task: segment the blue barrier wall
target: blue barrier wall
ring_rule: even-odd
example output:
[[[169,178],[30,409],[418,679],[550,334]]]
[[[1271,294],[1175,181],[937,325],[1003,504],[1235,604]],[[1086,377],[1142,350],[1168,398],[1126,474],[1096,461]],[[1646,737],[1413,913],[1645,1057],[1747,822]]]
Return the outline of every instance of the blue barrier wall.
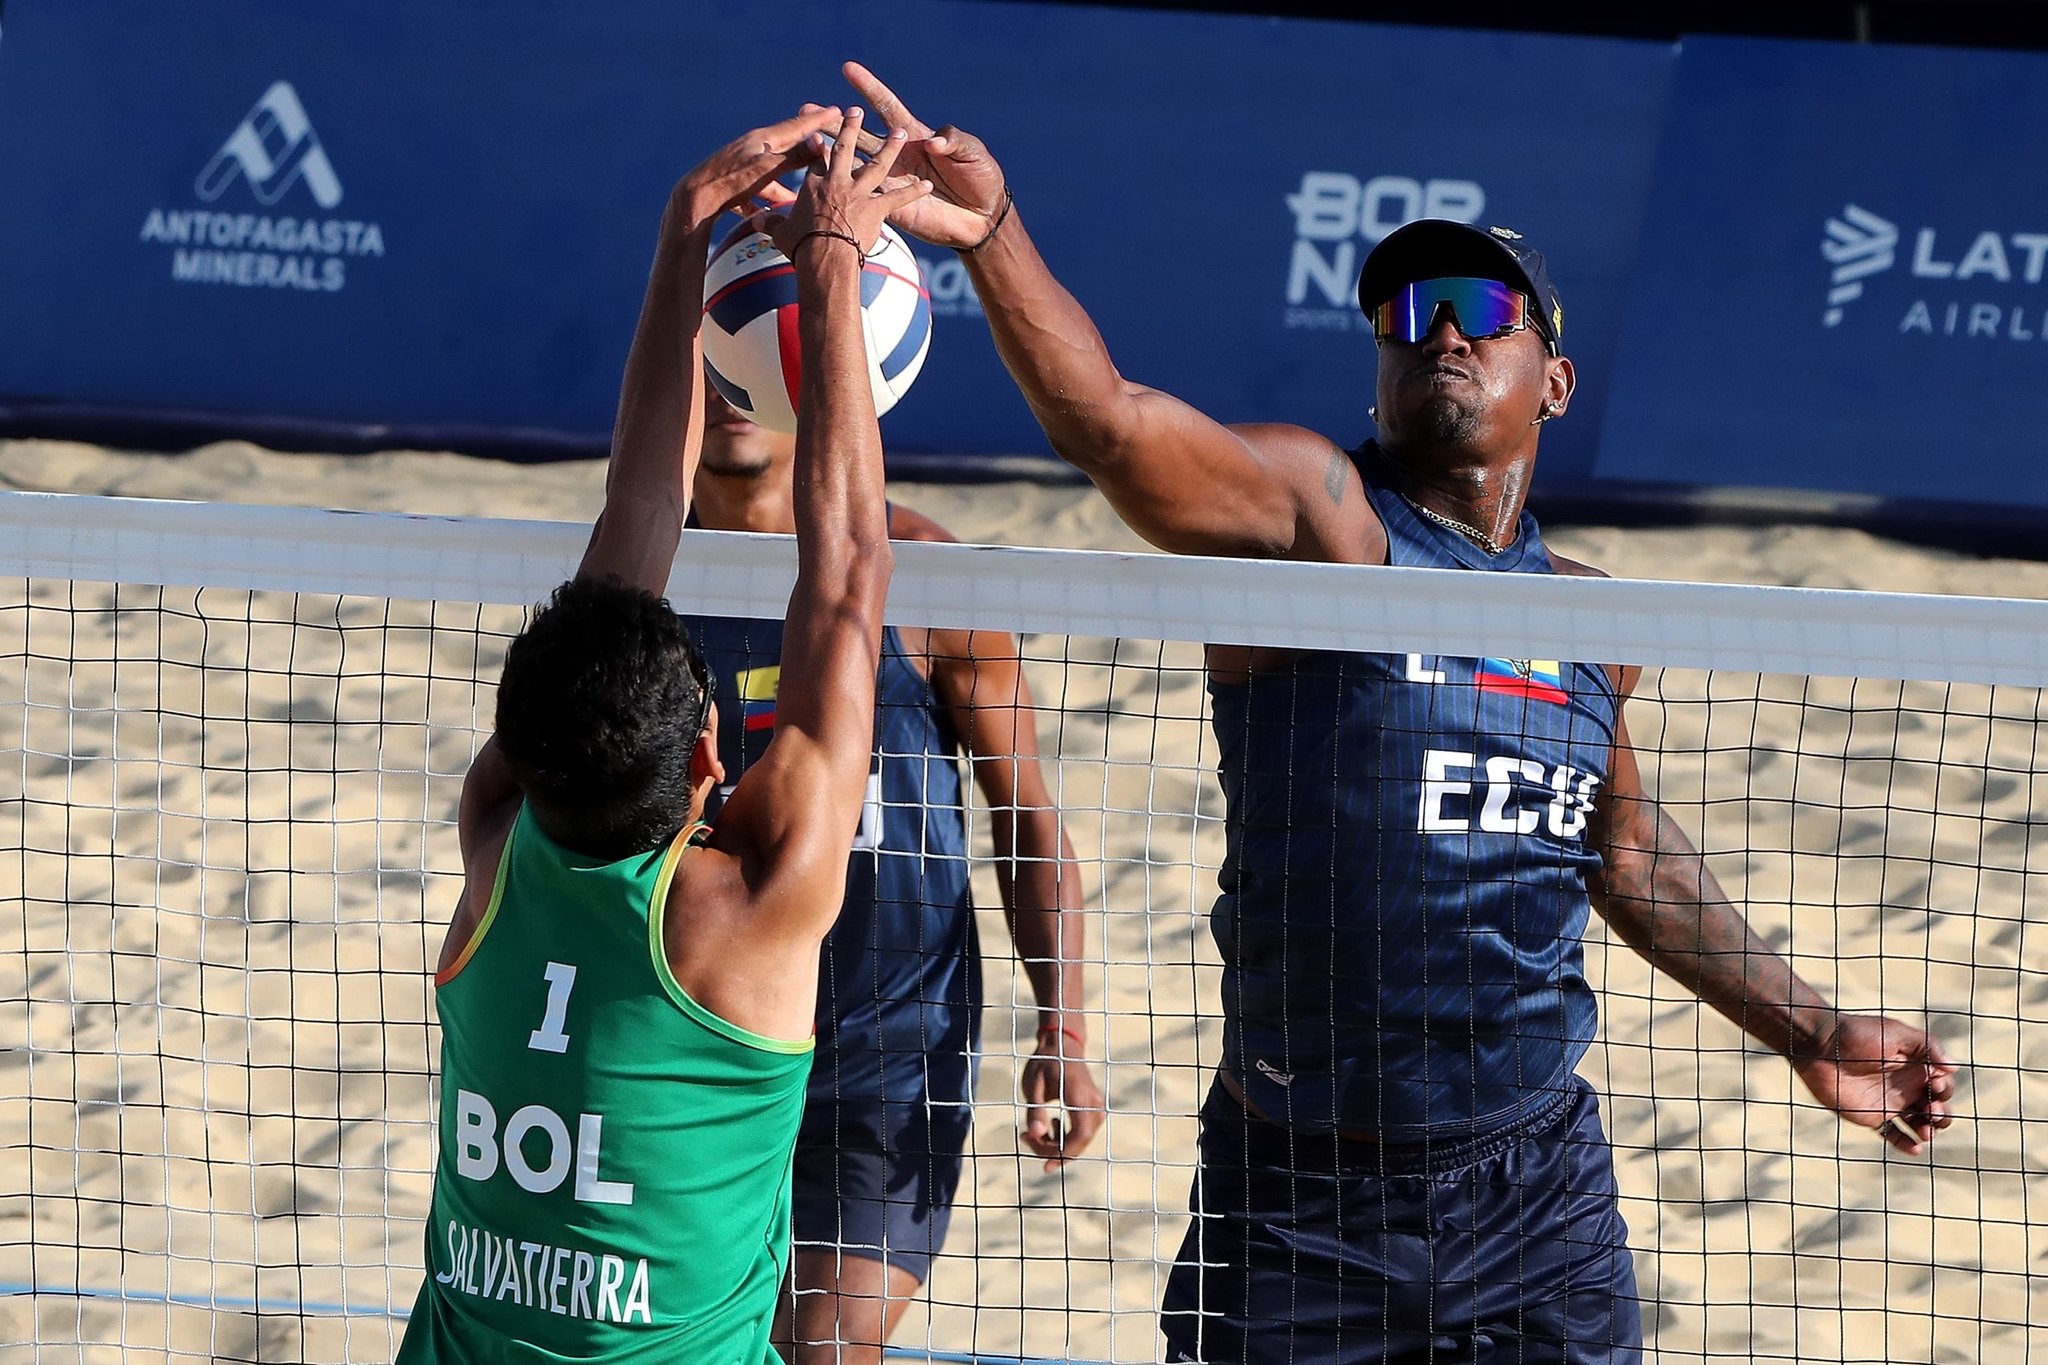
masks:
[[[431,439],[438,429],[531,428],[602,442],[663,196],[675,177],[712,145],[807,98],[847,99],[837,63],[862,54],[900,84],[924,116],[980,130],[1007,165],[1023,212],[1055,268],[1093,312],[1126,374],[1180,392],[1225,419],[1289,417],[1351,441],[1366,432],[1372,348],[1350,296],[1358,259],[1387,229],[1428,211],[1518,226],[1553,256],[1590,393],[1604,383],[1667,79],[1669,49],[1654,45],[940,0],[854,10],[817,0],[788,4],[771,53],[750,25],[702,24],[668,3],[498,5],[488,23],[455,3],[276,4],[231,0],[144,7],[93,0],[15,0],[0,94],[0,311],[36,324],[0,333],[0,392],[114,407],[187,408],[390,425]],[[925,254],[939,325],[925,377],[886,424],[893,451],[1042,453],[1045,442],[997,361],[961,267],[945,253]],[[1563,473],[1590,469],[1595,422],[1559,424],[1548,458]],[[242,127],[315,162],[247,168],[225,144]]]
[[[1427,213],[1516,226],[1549,255],[1581,385],[1570,416],[1547,431],[1539,488],[1684,501],[1663,489],[1746,484],[1836,490],[1900,500],[2048,505],[2048,464],[2032,451],[2048,390],[2030,381],[2048,348],[2048,191],[2034,149],[2048,120],[2048,58],[1726,40],[1657,44],[959,0],[906,0],[865,8],[789,0],[772,46],[752,24],[705,22],[701,8],[638,0],[590,8],[511,0],[480,12],[449,0],[190,0],[173,8],[88,0],[10,0],[0,82],[0,424],[33,425],[41,414],[208,414],[200,424],[287,439],[601,449],[664,194],[705,149],[808,98],[847,100],[839,59],[869,59],[933,122],[956,121],[988,138],[1049,261],[1096,318],[1123,370],[1228,419],[1292,419],[1349,442],[1366,433],[1373,356],[1350,286],[1365,250],[1400,221]],[[996,359],[963,269],[948,253],[924,251],[937,328],[924,378],[884,425],[893,455],[944,455],[955,473],[998,454],[1044,454],[1044,441]]]
[[[1685,43],[1596,468],[1599,476],[1675,483],[1790,486],[1886,497],[2048,507],[2048,280],[2048,174],[2048,61],[2041,56],[1689,38]]]

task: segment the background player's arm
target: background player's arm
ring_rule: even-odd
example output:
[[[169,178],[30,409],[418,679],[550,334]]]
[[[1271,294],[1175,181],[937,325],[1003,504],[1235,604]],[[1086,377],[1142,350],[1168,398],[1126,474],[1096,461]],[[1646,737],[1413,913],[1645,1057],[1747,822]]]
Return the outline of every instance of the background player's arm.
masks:
[[[946,706],[989,810],[997,882],[1013,944],[1038,1006],[1036,1046],[1019,1079],[1027,1109],[1022,1141],[1052,1168],[1083,1152],[1103,1122],[1103,1098],[1086,1056],[1084,941],[1081,882],[1071,842],[1046,784],[1037,738],[1035,709],[1015,640],[1003,631],[933,630],[926,632],[923,647],[933,691]],[[951,536],[924,516],[897,508],[894,529],[898,539],[951,540]]]
[[[727,940],[734,953],[763,948],[771,957],[802,941],[814,949],[836,916],[870,766],[882,607],[893,563],[883,490],[882,455],[860,313],[861,253],[872,245],[887,211],[924,191],[918,181],[888,187],[887,171],[901,140],[855,176],[852,134],[860,120],[855,110],[833,153],[829,171],[812,170],[788,216],[773,227],[777,244],[796,263],[802,374],[793,480],[799,570],[786,617],[775,737],[739,782],[720,815],[712,845],[738,857],[745,888],[743,926]],[[816,1002],[807,996],[790,1018],[808,1028]]]
[[[1049,271],[1008,199],[1003,174],[980,141],[950,126],[934,133],[867,69],[849,62],[846,75],[890,126],[908,128],[914,139],[904,167],[935,182],[936,194],[897,216],[903,228],[937,245],[961,249],[981,243],[998,218],[1001,224],[980,250],[964,255],[998,350],[1057,453],[1088,475],[1128,524],[1159,548],[1177,552],[1368,562],[1384,559],[1385,535],[1367,504],[1348,455],[1326,438],[1301,428],[1277,424],[1225,426],[1173,396],[1122,377],[1089,315]]]
[[[1604,860],[1593,902],[1624,942],[1762,1043],[1787,1057],[1816,1097],[1847,1120],[1879,1131],[1892,1145],[1912,1154],[1950,1121],[1954,1066],[1928,1034],[1894,1019],[1836,1011],[1756,934],[1726,895],[1693,842],[1644,790],[1624,721],[1613,750],[1610,784],[1593,826]]]

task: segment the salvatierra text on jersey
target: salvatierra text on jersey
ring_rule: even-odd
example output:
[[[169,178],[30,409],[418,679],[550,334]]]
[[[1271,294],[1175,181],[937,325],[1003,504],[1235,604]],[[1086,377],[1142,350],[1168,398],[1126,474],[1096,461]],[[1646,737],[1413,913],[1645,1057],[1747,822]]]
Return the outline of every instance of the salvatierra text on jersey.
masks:
[[[451,1219],[447,1224],[448,1268],[435,1275],[439,1284],[480,1298],[501,1301],[573,1318],[609,1322],[652,1322],[647,1260],[628,1261],[619,1256],[515,1239],[486,1229],[463,1225]]]

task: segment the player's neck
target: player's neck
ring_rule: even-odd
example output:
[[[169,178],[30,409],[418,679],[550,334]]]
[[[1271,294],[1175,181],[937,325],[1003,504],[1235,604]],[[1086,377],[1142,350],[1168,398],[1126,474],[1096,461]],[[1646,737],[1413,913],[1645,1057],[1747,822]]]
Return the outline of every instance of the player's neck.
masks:
[[[707,529],[785,534],[795,533],[793,494],[786,469],[774,469],[758,474],[728,475],[700,469],[694,487],[694,507],[698,522]]]
[[[1493,546],[1505,547],[1515,540],[1534,467],[1534,448],[1502,460],[1491,460],[1462,448],[1436,449],[1424,452],[1382,447],[1381,452],[1394,476],[1396,488],[1413,503],[1480,531]]]

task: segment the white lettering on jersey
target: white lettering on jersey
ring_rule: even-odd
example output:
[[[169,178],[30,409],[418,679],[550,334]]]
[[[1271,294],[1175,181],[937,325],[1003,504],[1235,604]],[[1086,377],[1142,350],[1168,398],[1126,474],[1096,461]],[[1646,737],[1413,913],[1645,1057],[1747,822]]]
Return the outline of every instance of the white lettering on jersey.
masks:
[[[600,1178],[599,1171],[601,1144],[602,1116],[591,1113],[584,1113],[579,1116],[579,1130],[576,1154],[576,1172],[575,1197],[579,1202],[630,1205],[633,1201],[634,1185],[630,1182],[607,1181]]]
[[[1442,750],[1427,750],[1424,756],[1424,771],[1420,807],[1420,831],[1427,833],[1455,833],[1469,830],[1469,821],[1464,818],[1447,815],[1443,806],[1447,797],[1467,794],[1472,791],[1472,783],[1449,780],[1449,770],[1456,768],[1470,771],[1475,765],[1471,754]]]
[[[502,1163],[514,1182],[529,1193],[546,1194],[560,1187],[575,1167],[574,1198],[583,1203],[631,1205],[634,1200],[634,1183],[601,1178],[602,1115],[579,1113],[574,1143],[564,1118],[544,1105],[528,1105],[515,1112],[506,1124],[502,1144],[498,1141],[496,1111],[486,1097],[459,1088],[456,1095],[456,1171],[461,1177],[480,1182],[493,1178]],[[529,1161],[525,1140],[536,1131],[546,1137],[547,1155],[538,1168]]]
[[[1446,676],[1442,670],[1425,667],[1425,655],[1411,653],[1406,656],[1406,680],[1413,683],[1440,684],[1446,682]]]
[[[1577,837],[1585,830],[1588,816],[1594,808],[1594,794],[1601,780],[1596,775],[1579,773],[1568,766],[1561,766],[1552,775],[1550,784],[1555,794],[1549,806],[1549,831],[1554,835],[1567,838]]]
[[[561,1117],[545,1106],[529,1104],[515,1112],[505,1126],[502,1156],[506,1169],[519,1186],[531,1193],[547,1193],[558,1187],[568,1172],[571,1157],[569,1133]],[[525,1138],[537,1129],[546,1135],[549,1150],[545,1166],[535,1169],[527,1160]]]
[[[1550,771],[1534,759],[1505,755],[1490,756],[1482,763],[1472,753],[1432,749],[1424,752],[1418,827],[1422,833],[1469,833],[1475,828],[1472,815],[1457,813],[1449,804],[1451,798],[1472,796],[1476,784],[1484,787],[1476,818],[1479,832],[1526,835],[1547,824],[1548,833],[1559,838],[1577,838],[1584,834],[1601,778],[1564,764]],[[1484,783],[1454,779],[1450,774],[1483,769]],[[1532,794],[1540,799],[1533,803],[1527,798]]]
[[[498,1155],[495,1136],[497,1120],[495,1111],[487,1099],[470,1091],[459,1089],[456,1096],[457,1118],[457,1173],[465,1178],[478,1181],[488,1180],[498,1169]]]
[[[634,1258],[630,1265],[631,1286],[622,1304],[618,1291],[628,1282],[629,1262],[621,1256],[533,1242],[449,1220],[446,1231],[447,1266],[435,1274],[436,1283],[465,1294],[584,1320],[618,1322],[651,1322],[651,1287],[646,1259]]]
[[[550,961],[545,966],[544,975],[549,987],[541,1026],[530,1034],[528,1048],[539,1050],[560,1054],[566,1052],[569,1040],[563,1030],[569,998],[574,985],[577,969],[575,965]]]
[[[1533,760],[1494,755],[1486,760],[1486,796],[1480,813],[1479,826],[1483,832],[1526,834],[1535,832],[1542,818],[1537,810],[1529,809],[1508,813],[1508,799],[1518,787],[1515,779],[1518,774],[1540,788],[1544,787],[1546,775],[1543,766]]]

